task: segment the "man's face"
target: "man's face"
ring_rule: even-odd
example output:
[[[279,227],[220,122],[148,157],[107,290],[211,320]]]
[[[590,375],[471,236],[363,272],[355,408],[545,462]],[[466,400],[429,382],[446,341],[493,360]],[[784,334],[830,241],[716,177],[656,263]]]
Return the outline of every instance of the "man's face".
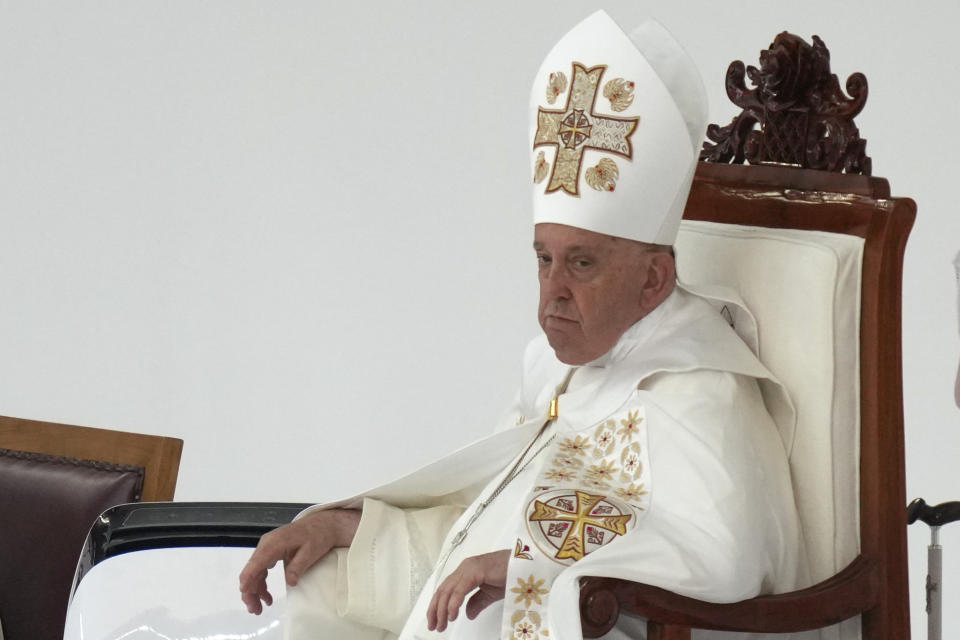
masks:
[[[644,303],[643,290],[647,282],[652,253],[639,243],[559,224],[541,223],[535,226],[534,248],[538,259],[540,293],[538,315],[539,322],[559,360],[571,365],[582,364],[595,359],[610,350],[625,330],[650,311]]]

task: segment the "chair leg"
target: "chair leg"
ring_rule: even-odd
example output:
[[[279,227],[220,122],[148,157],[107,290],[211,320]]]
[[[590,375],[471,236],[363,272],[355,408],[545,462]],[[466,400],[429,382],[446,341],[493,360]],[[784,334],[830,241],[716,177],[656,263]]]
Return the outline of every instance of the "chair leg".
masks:
[[[647,640],[690,640],[691,636],[691,628],[678,625],[664,624],[653,622],[647,622]]]

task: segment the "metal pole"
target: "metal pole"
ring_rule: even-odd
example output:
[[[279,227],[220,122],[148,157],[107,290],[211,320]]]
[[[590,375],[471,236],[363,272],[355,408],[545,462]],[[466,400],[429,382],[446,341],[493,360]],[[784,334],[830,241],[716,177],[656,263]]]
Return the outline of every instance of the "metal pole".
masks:
[[[941,640],[942,628],[942,548],[939,542],[939,526],[931,526],[931,542],[928,548],[928,571],[926,588],[927,606],[928,640]]]
[[[907,507],[907,524],[911,524],[919,519],[927,524],[931,530],[931,543],[928,548],[928,571],[926,589],[927,608],[928,640],[941,640],[942,626],[942,548],[939,543],[939,532],[940,526],[960,519],[960,501],[945,502],[933,507],[927,505],[921,497],[912,501]]]

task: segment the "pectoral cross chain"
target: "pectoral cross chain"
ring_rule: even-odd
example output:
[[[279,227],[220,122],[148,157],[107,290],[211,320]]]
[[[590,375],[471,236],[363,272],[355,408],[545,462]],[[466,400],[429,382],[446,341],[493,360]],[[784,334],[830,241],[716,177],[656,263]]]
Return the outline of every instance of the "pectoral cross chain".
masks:
[[[470,529],[484,511],[525,468],[555,439],[556,434],[551,435],[528,459],[527,455],[533,446],[557,418],[559,413],[559,396],[564,393],[576,368],[570,368],[562,384],[557,387],[556,392],[550,403],[546,420],[509,471],[490,495],[479,504],[461,530],[455,534],[436,571],[436,576],[441,574],[451,554],[466,538]]]

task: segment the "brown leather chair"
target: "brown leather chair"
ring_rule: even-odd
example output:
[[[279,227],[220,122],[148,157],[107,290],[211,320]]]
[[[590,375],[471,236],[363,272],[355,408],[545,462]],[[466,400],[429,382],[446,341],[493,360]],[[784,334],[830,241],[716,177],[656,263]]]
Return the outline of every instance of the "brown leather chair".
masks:
[[[765,331],[793,324],[797,334],[767,341],[759,356],[790,390],[798,410],[798,430],[790,455],[796,498],[811,560],[813,586],[793,593],[763,596],[732,604],[706,603],[652,586],[605,578],[587,578],[581,585],[581,613],[585,637],[597,637],[613,626],[621,612],[648,619],[648,640],[689,640],[691,628],[777,633],[821,629],[820,638],[883,640],[909,638],[901,354],[901,281],[903,250],[917,210],[913,200],[891,197],[887,180],[869,177],[871,163],[853,120],[867,98],[867,78],[855,73],[847,82],[848,99],[829,70],[829,53],[817,37],[811,46],[788,34],[781,34],[748,72],[757,89],[746,89],[744,63],[731,63],[726,76],[727,94],[743,111],[726,127],[711,125],[687,208],[678,248],[678,270],[684,274],[685,244],[696,242],[704,268],[688,265],[688,277],[715,279],[738,290],[752,311],[756,305],[762,343]],[[775,317],[787,303],[775,297],[797,285],[808,286],[807,262],[787,266],[765,262],[781,257],[779,248],[751,253],[750,247],[783,238],[786,252],[799,244],[821,247],[824,260],[834,265],[835,281],[824,283],[825,315],[796,306],[788,317]],[[810,344],[827,344],[836,356],[829,366],[792,368],[782,350],[793,344],[802,360],[809,356]],[[853,312],[852,321],[827,325],[825,335],[812,335],[803,321]],[[810,392],[811,378],[821,384],[823,376],[834,380],[823,408]],[[761,300],[752,280],[765,278],[772,301]],[[844,264],[839,245],[854,247]],[[765,325],[764,306],[775,319]],[[841,278],[853,284],[842,293]]]
[[[4,417],[0,416],[0,577],[0,619],[4,640],[58,640],[62,637],[68,597],[78,559],[90,526],[103,511],[118,504],[140,501],[165,501],[173,498],[183,441],[178,439]]]

